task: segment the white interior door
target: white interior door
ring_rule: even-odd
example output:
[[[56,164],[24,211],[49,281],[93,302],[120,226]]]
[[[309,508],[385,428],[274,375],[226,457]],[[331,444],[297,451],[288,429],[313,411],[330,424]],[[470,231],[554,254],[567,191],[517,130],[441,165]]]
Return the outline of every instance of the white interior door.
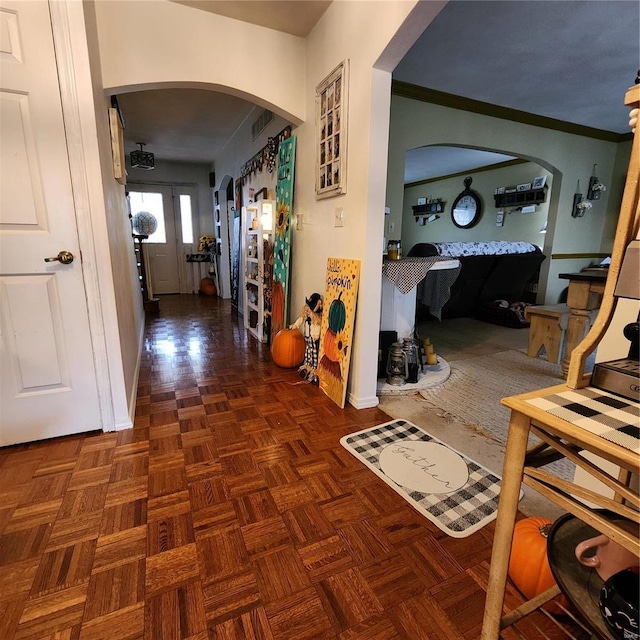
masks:
[[[102,428],[91,339],[90,334],[56,63],[48,3],[42,0],[22,1],[0,0],[0,227],[0,446]],[[44,260],[58,255],[62,251],[68,251],[75,258],[68,264]]]
[[[173,205],[173,191],[171,186],[150,185],[136,184],[129,192],[131,212],[133,216],[140,212],[149,212],[156,218],[158,225],[157,230],[145,241],[145,251],[148,258],[152,293],[160,295],[180,293],[180,276],[178,258],[176,228],[176,218]]]

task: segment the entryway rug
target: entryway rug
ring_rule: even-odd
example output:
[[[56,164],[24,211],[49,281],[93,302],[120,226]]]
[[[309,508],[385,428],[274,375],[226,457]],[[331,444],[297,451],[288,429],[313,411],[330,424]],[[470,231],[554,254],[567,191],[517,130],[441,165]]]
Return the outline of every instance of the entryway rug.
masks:
[[[399,419],[345,436],[339,441],[343,446],[442,531],[455,538],[464,538],[475,532],[496,518],[501,478],[497,475],[408,421]]]

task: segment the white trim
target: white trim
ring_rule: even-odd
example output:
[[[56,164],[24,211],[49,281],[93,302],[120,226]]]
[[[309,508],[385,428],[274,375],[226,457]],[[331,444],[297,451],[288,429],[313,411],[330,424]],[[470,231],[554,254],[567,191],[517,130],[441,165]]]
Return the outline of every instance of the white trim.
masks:
[[[51,21],[65,127],[79,245],[82,257],[82,270],[91,338],[101,421],[101,426],[105,431],[113,428],[115,424],[112,390],[105,334],[104,320],[100,294],[98,271],[91,214],[91,205],[87,180],[87,165],[83,142],[81,120],[75,75],[72,34],[69,22],[68,3],[63,0],[57,0],[49,3]]]
[[[379,398],[376,396],[360,398],[349,391],[348,396],[348,402],[354,407],[359,410],[362,409],[372,408],[378,406],[379,402]]]
[[[145,328],[146,328],[144,322],[141,326],[138,345],[138,353],[133,383],[131,396],[129,399],[129,419],[116,422],[114,426],[114,430],[117,431],[133,428],[135,419],[135,412],[137,400],[137,392],[141,362],[141,358],[144,346]]]

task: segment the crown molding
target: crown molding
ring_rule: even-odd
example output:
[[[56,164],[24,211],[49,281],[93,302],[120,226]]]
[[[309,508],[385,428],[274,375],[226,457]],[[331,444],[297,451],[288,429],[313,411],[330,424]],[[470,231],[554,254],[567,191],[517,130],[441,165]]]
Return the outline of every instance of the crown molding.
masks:
[[[622,134],[576,124],[556,119],[529,113],[519,110],[501,106],[456,95],[396,80],[392,80],[392,95],[411,99],[488,116],[494,117],[571,134],[617,143],[629,141],[633,138],[631,133]]]

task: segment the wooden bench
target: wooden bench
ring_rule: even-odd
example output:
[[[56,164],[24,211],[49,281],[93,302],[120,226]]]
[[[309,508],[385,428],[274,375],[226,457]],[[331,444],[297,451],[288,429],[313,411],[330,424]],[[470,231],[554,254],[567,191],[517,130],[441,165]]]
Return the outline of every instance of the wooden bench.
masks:
[[[569,316],[570,310],[567,304],[556,304],[552,305],[533,306],[525,308],[525,316],[530,323],[527,356],[537,358],[543,348],[549,362],[558,363],[562,350],[564,334],[560,321],[563,315]]]

